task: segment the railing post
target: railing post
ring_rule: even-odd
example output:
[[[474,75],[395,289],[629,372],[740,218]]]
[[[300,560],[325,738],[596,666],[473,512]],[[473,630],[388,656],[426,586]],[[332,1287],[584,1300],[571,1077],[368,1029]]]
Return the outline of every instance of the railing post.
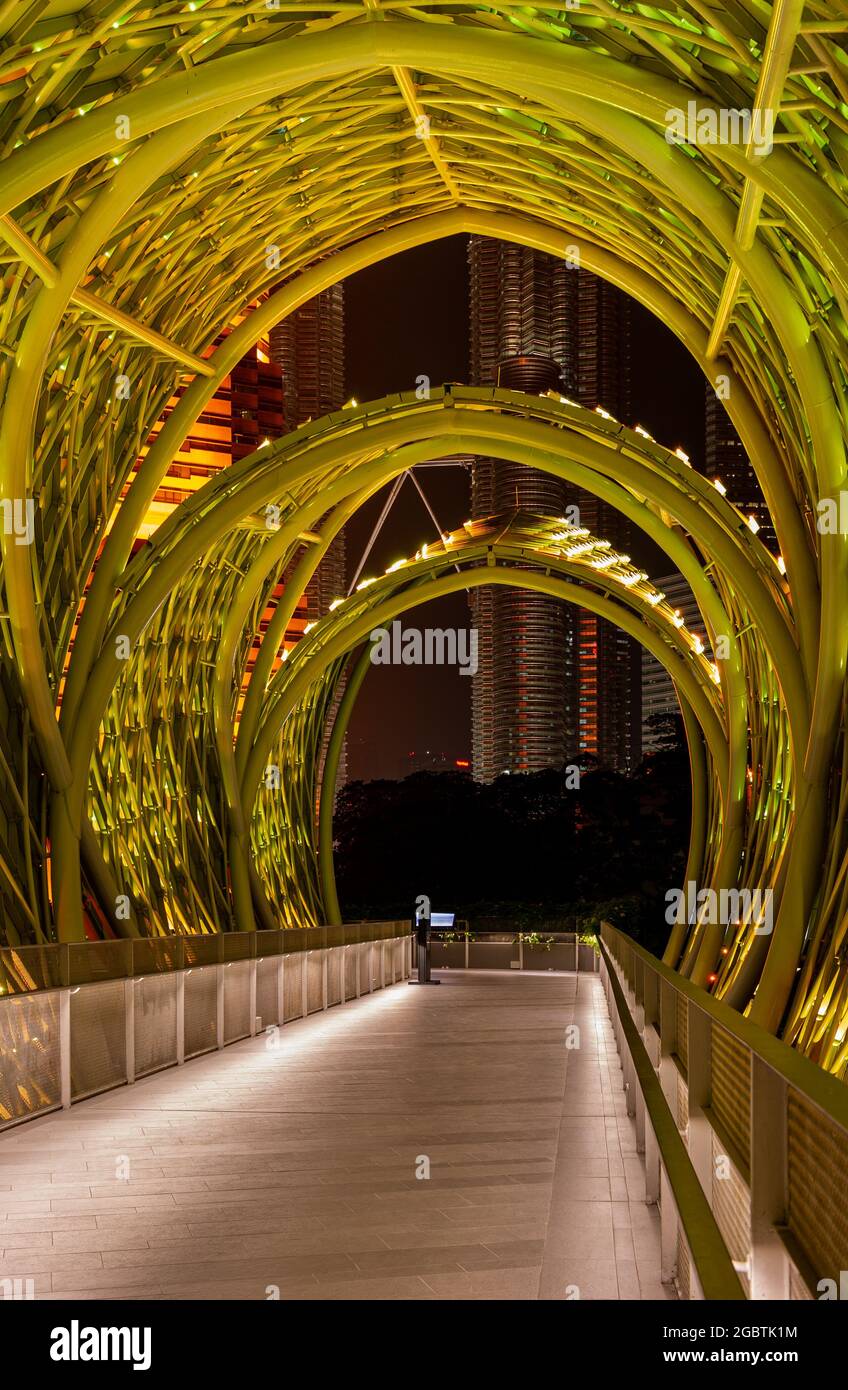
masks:
[[[712,1034],[711,1019],[689,999],[687,1003],[688,1019],[688,1108],[689,1118],[688,1147],[693,1166],[708,1200],[712,1203],[713,1169],[712,1138],[713,1131],[704,1112],[711,1102],[712,1074],[711,1042]]]
[[[221,960],[216,967],[217,972],[216,985],[216,1043],[219,1050],[224,1047],[225,1026],[224,1001],[224,973],[227,967]]]
[[[786,1221],[787,1195],[787,1089],[785,1081],[756,1056],[751,1054],[751,1111],[750,1122],[751,1298],[755,1300],[788,1300],[790,1269],[788,1254],[775,1228]]]
[[[325,945],[322,949],[321,955],[322,971],[322,1008],[325,1012],[328,1008],[328,980],[329,960],[328,956],[329,948]]]
[[[667,980],[660,979],[660,1040],[659,1077],[664,1094],[673,1114],[677,1114],[677,1070],[674,1060],[677,1044],[676,990]]]
[[[660,1012],[659,980],[655,971],[647,966],[644,973],[643,1014],[643,1040],[650,1060],[655,1070],[659,1069],[660,1059],[659,1030]]]
[[[672,1283],[676,1269],[677,1259],[677,1244],[679,1217],[675,1206],[670,1183],[664,1168],[660,1163],[660,1213],[661,1235],[661,1283]]]
[[[71,1106],[71,1003],[71,988],[64,988],[59,991],[59,1044],[60,1066],[60,1097],[62,1108],[68,1110]]]
[[[640,958],[634,962],[634,999],[633,1020],[641,1036],[644,1029],[644,984],[646,969]]]
[[[136,979],[131,975],[124,983],[125,1027],[125,1059],[128,1084],[133,1084],[135,1080],[135,1048],[134,1023]]]
[[[285,955],[281,954],[279,958],[279,965],[277,979],[277,1020],[278,1026],[283,1026],[285,1019],[285,995],[284,991],[285,975]]]
[[[340,964],[340,1001],[342,1005],[346,1002],[346,971],[347,953],[350,948],[346,944],[341,947]]]
[[[312,953],[312,950],[307,950],[303,955],[302,981],[301,994],[301,1017],[305,1019],[308,1015],[308,981],[309,973],[308,960]]]
[[[257,972],[258,964],[257,960],[254,956],[249,959],[248,965],[249,969],[248,981],[249,987],[249,1032],[252,1037],[256,1035]]]
[[[646,1123],[645,1138],[645,1166],[646,1204],[655,1205],[659,1203],[661,1186],[660,1179],[660,1172],[661,1168],[659,1148],[652,1125],[648,1119]]]
[[[185,993],[186,973],[185,969],[181,969],[176,972],[176,1052],[178,1065],[184,1064],[185,1058]]]

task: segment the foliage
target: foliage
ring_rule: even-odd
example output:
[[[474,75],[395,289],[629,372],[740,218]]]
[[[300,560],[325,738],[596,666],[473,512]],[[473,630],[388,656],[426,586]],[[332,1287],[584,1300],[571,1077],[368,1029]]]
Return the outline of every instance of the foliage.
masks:
[[[411,917],[416,896],[426,892],[435,910],[453,910],[473,928],[503,923],[518,934],[571,929],[593,937],[601,920],[611,920],[655,949],[662,949],[666,938],[665,892],[683,880],[688,842],[690,803],[688,759],[677,720],[663,715],[662,746],[629,777],[595,766],[582,772],[579,789],[569,786],[565,768],[503,777],[486,786],[461,773],[417,773],[401,781],[352,782],[339,792],[335,818],[336,874],[345,918]]]

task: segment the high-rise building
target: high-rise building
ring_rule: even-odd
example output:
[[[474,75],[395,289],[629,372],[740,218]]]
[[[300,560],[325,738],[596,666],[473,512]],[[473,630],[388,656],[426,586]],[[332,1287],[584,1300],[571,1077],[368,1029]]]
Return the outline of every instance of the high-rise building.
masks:
[[[344,286],[340,283],[325,290],[273,328],[270,333],[270,356],[282,371],[282,407],[287,431],[339,409],[344,404]],[[310,622],[325,615],[334,599],[345,594],[346,562],[345,539],[343,530],[332,544],[307,589],[308,614]]]
[[[630,772],[641,757],[639,645],[594,614],[524,590],[479,589],[471,593],[472,619],[479,632],[479,666],[472,689],[472,736],[474,776],[486,782],[504,772],[534,771],[582,758],[596,758],[599,764]],[[583,406],[601,406],[627,423],[630,415],[629,370],[630,311],[627,296],[587,271],[532,249],[473,236],[469,244],[471,381],[533,392],[559,388]],[[472,474],[472,519],[515,509],[557,516],[577,504],[581,523],[625,552],[631,528],[623,514],[583,490],[543,473],[501,460],[476,458]]]
[[[344,286],[340,283],[329,287],[270,330],[270,356],[282,371],[282,408],[287,432],[339,409],[344,404]],[[345,534],[343,528],[331,544],[307,587],[305,595],[306,619],[310,623],[326,615],[335,599],[345,594],[346,576]],[[330,711],[320,758],[318,780],[319,786],[332,722],[343,694],[343,686],[338,689]],[[336,786],[341,787],[347,780],[347,739],[340,755]]]
[[[767,506],[753,467],[723,403],[708,380],[705,384],[705,475],[713,479],[718,479],[725,489],[728,498],[746,517],[753,516],[758,524],[760,537],[770,548],[776,544],[775,532]]]
[[[656,751],[660,746],[660,734],[650,723],[651,716],[680,713],[680,707],[671,676],[655,657],[643,648],[641,658],[642,756]],[[704,626],[696,600],[687,582],[678,571],[655,580],[656,588],[663,593],[668,604],[684,621],[687,628],[700,635],[704,635]]]

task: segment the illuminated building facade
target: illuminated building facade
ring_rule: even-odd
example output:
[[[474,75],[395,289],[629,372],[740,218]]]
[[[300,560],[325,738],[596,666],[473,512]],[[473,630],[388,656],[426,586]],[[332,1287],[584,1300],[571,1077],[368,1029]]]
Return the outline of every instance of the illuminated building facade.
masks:
[[[472,617],[479,634],[480,665],[472,690],[473,775],[486,782],[505,772],[530,772],[584,758],[627,773],[640,759],[640,659],[636,643],[595,614],[558,604],[545,596],[525,591],[483,591],[471,595]],[[471,381],[535,393],[558,389],[592,410],[599,405],[620,419],[629,419],[629,302],[623,294],[583,269],[530,248],[472,236],[469,245]],[[472,518],[479,519],[511,510],[558,517],[577,505],[582,524],[626,553],[631,527],[621,513],[587,492],[545,473],[491,458],[477,458],[472,469]]]
[[[759,526],[761,539],[772,548],[776,543],[776,536],[773,523],[754,469],[727,412],[726,403],[719,397],[708,380],[705,387],[705,472],[708,477],[719,480],[739,510],[749,517],[753,516]]]
[[[667,671],[652,654],[643,648],[641,657],[642,756],[656,751],[662,745],[659,734],[648,721],[655,715],[680,713],[680,704],[671,678]],[[656,579],[656,588],[664,594],[666,602],[684,621],[685,626],[689,631],[703,635],[704,626],[696,600],[688,584],[680,573],[675,572]]]

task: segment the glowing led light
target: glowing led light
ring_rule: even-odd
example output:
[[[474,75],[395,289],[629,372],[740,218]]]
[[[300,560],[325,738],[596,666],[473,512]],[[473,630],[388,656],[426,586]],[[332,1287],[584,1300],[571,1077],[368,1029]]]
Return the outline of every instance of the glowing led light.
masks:
[[[612,421],[614,418],[610,413],[600,406],[596,406],[595,411],[605,419]]]
[[[389,574],[394,572],[400,568],[406,565],[407,561],[404,557],[394,562],[386,569],[385,573]]]
[[[310,632],[316,625],[315,621],[313,621],[308,623],[304,626],[303,633],[304,636]]]
[[[332,612],[340,605],[345,601],[340,597],[333,600],[329,605],[328,611]]]
[[[687,453],[679,446],[674,451],[675,455],[688,465],[691,466],[690,459]]]
[[[753,534],[756,534],[760,528],[758,521],[753,515],[749,515],[746,520],[749,527]]]
[[[700,655],[704,652],[704,645],[701,638],[697,635],[693,635],[693,647],[695,652]]]
[[[714,683],[718,685],[721,684],[721,677],[719,669],[716,664],[712,663],[710,666],[710,676]]]
[[[676,627],[681,628],[685,625],[685,621],[679,610],[675,610],[672,619],[673,622]]]
[[[718,492],[723,496],[726,496],[726,489],[725,487],[719,478],[713,478],[713,485]]]
[[[266,437],[263,440],[260,446],[261,449],[270,445],[270,439]]]
[[[361,581],[356,587],[358,592],[368,587],[376,582],[376,577],[370,577]]]
[[[638,424],[633,427],[635,432],[653,442],[655,442],[653,436],[639,424]]]
[[[665,596],[662,592],[652,592],[647,595],[648,602],[655,606],[661,602]]]
[[[786,565],[782,555],[778,555],[776,563],[780,573],[784,576],[786,573]]]

